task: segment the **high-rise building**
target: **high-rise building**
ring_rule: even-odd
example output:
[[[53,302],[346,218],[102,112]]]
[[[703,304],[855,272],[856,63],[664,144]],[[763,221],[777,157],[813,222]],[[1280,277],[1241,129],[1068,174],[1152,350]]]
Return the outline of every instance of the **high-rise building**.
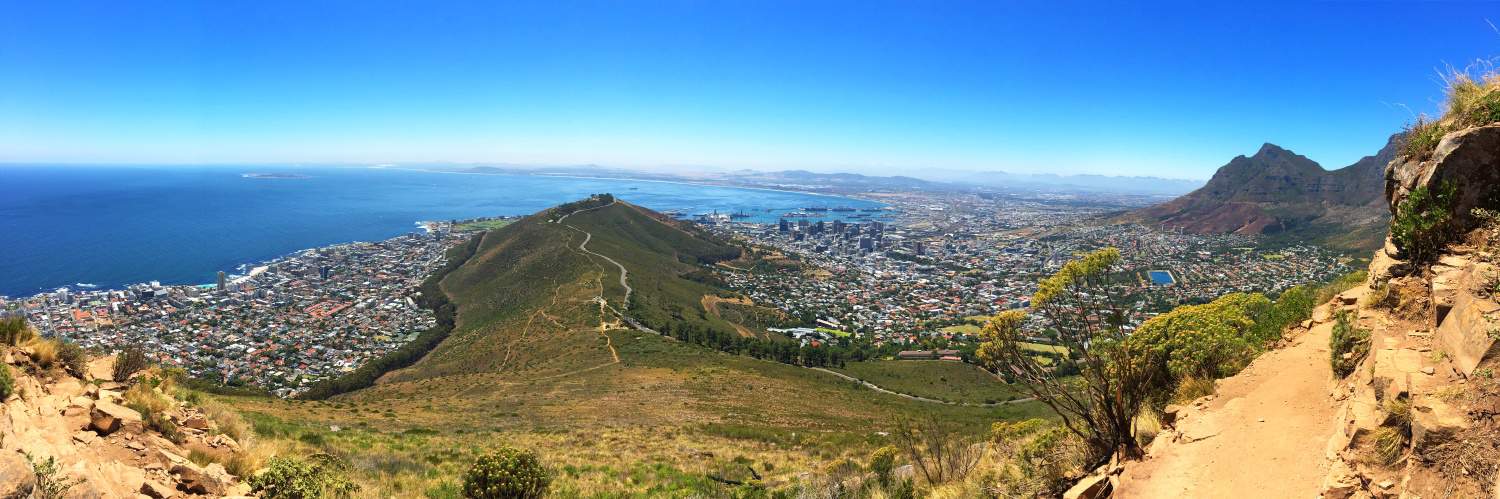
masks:
[[[227,284],[227,277],[225,271],[219,271],[217,274],[217,284],[216,289],[221,292],[226,290]]]
[[[778,225],[778,230],[783,233],[790,232],[791,228],[791,224],[786,218],[780,218]]]
[[[331,274],[331,267],[327,265],[323,265],[319,267],[319,275],[322,280],[328,280]]]

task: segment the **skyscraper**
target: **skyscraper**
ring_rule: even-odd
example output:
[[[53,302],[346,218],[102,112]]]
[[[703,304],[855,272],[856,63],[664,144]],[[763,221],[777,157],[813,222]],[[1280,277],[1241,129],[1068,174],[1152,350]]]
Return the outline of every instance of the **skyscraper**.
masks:
[[[227,277],[225,271],[219,271],[217,274],[217,284],[216,289],[221,292],[226,290],[227,284]]]

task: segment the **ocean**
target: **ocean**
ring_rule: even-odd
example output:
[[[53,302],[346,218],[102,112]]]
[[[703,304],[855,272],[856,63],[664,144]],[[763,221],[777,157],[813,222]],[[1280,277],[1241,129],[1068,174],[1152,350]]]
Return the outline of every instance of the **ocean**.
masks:
[[[168,284],[211,283],[217,271],[235,272],[240,266],[273,259],[302,249],[356,241],[377,241],[417,230],[417,221],[528,214],[594,193],[610,192],[621,199],[659,211],[749,213],[749,221],[773,222],[782,214],[811,206],[869,208],[882,206],[870,201],[788,192],[644,181],[520,175],[457,174],[386,168],[270,167],[0,166],[0,295],[22,297],[64,286],[114,288],[155,280]],[[257,178],[246,173],[269,173],[282,178]],[[826,221],[840,215],[829,211]]]

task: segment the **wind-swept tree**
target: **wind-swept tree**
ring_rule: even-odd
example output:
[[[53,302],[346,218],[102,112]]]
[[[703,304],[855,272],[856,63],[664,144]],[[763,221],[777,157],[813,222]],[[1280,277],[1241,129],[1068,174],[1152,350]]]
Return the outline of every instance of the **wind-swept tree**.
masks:
[[[1153,351],[1128,341],[1125,317],[1126,302],[1119,287],[1111,284],[1111,276],[1120,259],[1118,249],[1106,248],[1068,263],[1056,274],[1040,282],[1038,292],[1033,296],[1030,311],[1055,333],[1059,344],[1068,349],[1067,360],[1078,367],[1077,378],[1056,376],[1053,363],[1045,363],[1024,347],[1027,312],[1020,310],[1007,311],[992,317],[980,332],[984,341],[977,352],[980,359],[1004,374],[1008,374],[1035,398],[1056,412],[1067,429],[1089,443],[1095,460],[1105,460],[1112,452],[1134,457],[1140,453],[1133,426],[1134,419],[1148,401],[1154,375]]]

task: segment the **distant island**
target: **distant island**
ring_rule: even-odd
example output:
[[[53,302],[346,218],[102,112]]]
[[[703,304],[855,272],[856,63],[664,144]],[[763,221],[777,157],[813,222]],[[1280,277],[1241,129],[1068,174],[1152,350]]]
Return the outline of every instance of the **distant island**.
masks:
[[[309,176],[295,173],[252,173],[254,172],[241,174],[243,178],[267,179],[301,179],[310,178]]]

